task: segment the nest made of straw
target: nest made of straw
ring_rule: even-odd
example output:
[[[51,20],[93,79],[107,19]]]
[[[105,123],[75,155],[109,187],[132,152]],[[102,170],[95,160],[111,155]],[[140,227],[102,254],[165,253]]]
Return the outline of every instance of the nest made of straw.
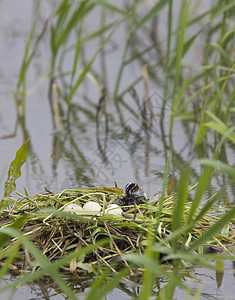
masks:
[[[171,233],[171,229],[174,199],[178,195],[172,195],[164,199],[163,203],[161,219],[161,232],[155,228],[157,215],[159,210],[157,197],[154,201],[144,203],[130,209],[127,214],[121,216],[105,215],[101,213],[89,216],[76,215],[63,211],[63,207],[71,203],[83,205],[88,201],[95,201],[105,208],[110,203],[115,203],[123,194],[123,190],[116,188],[92,188],[94,189],[65,190],[59,194],[50,193],[24,197],[18,199],[10,210],[3,212],[0,221],[1,223],[10,222],[3,226],[9,226],[16,219],[20,216],[26,216],[25,221],[20,229],[51,261],[62,257],[85,246],[93,245],[103,239],[108,239],[108,243],[98,247],[87,255],[82,259],[83,263],[104,264],[124,254],[132,252],[143,253],[147,240],[147,235],[151,234],[155,236],[157,231],[159,236],[155,237],[164,244],[164,238]],[[215,221],[216,217],[210,214],[209,216],[201,218],[191,233],[193,240],[202,234]],[[231,243],[232,239],[229,235],[225,236],[218,234],[214,242],[218,241]],[[187,215],[187,207],[184,215]],[[132,218],[135,213],[136,215],[135,219]],[[125,262],[124,257],[121,263]]]

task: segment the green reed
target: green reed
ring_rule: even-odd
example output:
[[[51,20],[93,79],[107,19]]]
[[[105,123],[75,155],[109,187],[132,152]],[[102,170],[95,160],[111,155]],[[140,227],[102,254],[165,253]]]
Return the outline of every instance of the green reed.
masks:
[[[40,1],[39,1],[36,6],[33,21],[27,40],[20,70],[16,89],[15,96],[15,101],[17,112],[18,118],[21,118],[24,122],[26,111],[26,94],[27,96],[26,85],[27,79],[26,75],[31,63],[32,63],[34,57],[38,47],[47,29],[47,24],[48,26],[47,20],[44,24],[39,35],[38,33],[35,40],[36,30],[36,26],[37,24],[40,7]]]
[[[147,65],[151,83],[163,86],[163,112],[167,103],[171,108],[169,134],[174,136],[174,126],[176,118],[199,123],[197,138],[192,142],[198,145],[204,142],[208,130],[212,130],[222,137],[212,158],[199,161],[203,169],[185,221],[184,218],[189,191],[188,186],[190,169],[182,172],[177,188],[177,196],[168,212],[172,231],[170,235],[163,239],[157,239],[155,234],[161,224],[170,156],[168,158],[162,191],[162,196],[159,201],[157,219],[146,224],[146,247],[143,254],[131,253],[122,253],[130,264],[114,274],[111,264],[105,269],[93,273],[95,278],[87,294],[87,299],[102,299],[123,280],[127,280],[132,266],[141,271],[139,276],[143,279],[139,299],[149,299],[152,295],[155,282],[158,277],[166,278],[168,282],[158,295],[158,299],[173,299],[176,287],[180,287],[190,294],[191,290],[183,281],[182,268],[192,265],[215,269],[211,262],[215,260],[220,263],[225,259],[234,259],[234,256],[227,254],[201,254],[200,250],[203,245],[215,241],[224,246],[215,236],[230,222],[234,222],[235,208],[231,208],[200,236],[192,240],[192,232],[198,223],[203,223],[204,219],[223,194],[222,189],[211,197],[204,206],[202,200],[214,175],[214,170],[218,169],[234,179],[234,168],[218,160],[222,145],[228,138],[233,144],[235,141],[233,121],[235,111],[234,106],[235,93],[234,88],[234,35],[235,27],[232,19],[235,6],[235,1],[215,1],[207,11],[194,15],[195,3],[192,1],[182,0],[178,17],[173,12],[176,1],[159,1],[139,19],[139,10],[142,1],[133,1],[127,11],[105,1],[64,1],[60,2],[50,21],[50,26],[46,23],[34,42],[40,4],[37,6],[25,49],[16,90],[16,105],[19,116],[26,117],[27,73],[44,33],[50,28],[51,64],[48,68],[50,72],[50,80],[57,85],[61,97],[70,111],[73,100],[87,75],[92,74],[100,91],[102,83],[92,70],[93,64],[123,22],[127,22],[126,38],[123,42],[123,53],[119,63],[119,68],[112,98],[119,104],[129,90],[136,87],[144,78],[140,73],[135,75],[131,84],[121,89],[122,78],[126,68],[137,62],[140,66]],[[27,218],[26,214],[18,217],[9,227],[1,227],[1,258],[5,263],[0,271],[0,279],[7,273],[18,254],[18,249],[23,245],[32,256],[38,267],[30,274],[18,278],[7,286],[2,287],[0,291],[11,289],[49,275],[65,295],[71,299],[75,299],[72,289],[59,272],[60,268],[74,259],[93,251],[103,244],[98,242],[93,245],[84,247],[52,263],[44,254],[40,252],[30,239],[19,230]],[[106,24],[103,20],[97,31],[84,35],[84,23],[91,12],[100,6],[106,14],[111,13],[118,17],[116,21]],[[147,46],[140,42],[144,32],[150,39],[156,28],[151,28],[151,22],[165,13],[163,9],[167,9],[167,35]],[[100,44],[86,64],[82,64],[82,52],[87,42],[97,38],[101,39]],[[198,38],[203,41],[199,53],[200,62],[196,66],[193,61],[187,62],[187,54],[195,49]],[[72,68],[66,72],[60,71],[59,64],[71,50],[73,53]],[[160,252],[165,254],[167,259],[171,260],[175,270],[168,271],[158,260]],[[3,248],[12,237],[16,242],[9,248]],[[77,41],[71,46],[70,42],[71,36],[76,33]],[[62,78],[67,80],[68,85],[64,86],[58,81]],[[165,73],[161,82],[158,78],[158,71]],[[154,48],[156,52],[155,59],[148,55]],[[190,29],[198,24],[196,31],[191,36]],[[25,196],[30,208],[32,198]],[[87,113],[94,114],[93,107]],[[11,206],[13,199],[8,200]],[[200,252],[195,254],[195,249]],[[162,39],[166,46],[162,45]]]
[[[191,120],[200,117],[200,125],[196,143],[200,143],[210,127],[211,117],[205,112],[208,110],[226,124],[230,122],[230,116],[233,109],[234,90],[232,88],[232,82],[234,71],[234,65],[231,52],[234,33],[234,27],[230,13],[234,8],[234,1],[216,1],[211,8],[195,17],[193,11],[198,8],[194,2],[185,0],[181,2],[178,18],[178,22],[176,22],[176,15],[172,12],[175,1],[160,1],[152,7],[150,11],[139,19],[138,14],[141,5],[140,1],[135,1],[128,11],[102,1],[82,1],[77,2],[64,0],[60,2],[56,11],[52,16],[49,25],[46,23],[33,45],[33,41],[40,4],[36,9],[34,18],[26,45],[25,52],[17,86],[17,107],[19,115],[19,95],[21,95],[22,115],[25,115],[26,93],[26,75],[44,33],[50,28],[51,63],[50,68],[51,88],[53,83],[57,85],[60,96],[69,107],[79,88],[87,76],[92,76],[93,80],[100,91],[102,82],[93,74],[92,67],[94,62],[123,22],[128,24],[126,38],[123,42],[123,54],[121,59],[114,91],[114,99],[123,98],[128,91],[136,86],[143,79],[142,75],[135,77],[130,85],[121,91],[120,86],[125,69],[135,62],[147,64],[151,80],[156,80],[158,70],[157,65],[165,74],[165,78],[162,83],[164,89],[162,97],[163,105],[162,112],[164,118],[164,112],[166,101],[171,108],[170,124],[169,133],[173,135],[174,119],[179,118]],[[160,17],[166,7],[168,6],[166,47],[162,47],[165,38],[161,36],[161,41],[153,41],[152,45],[147,47],[135,42],[151,24],[154,19]],[[108,24],[101,22],[100,28],[88,35],[84,35],[84,22],[100,5],[106,14],[111,13],[117,16],[116,21]],[[200,54],[201,65],[195,66],[192,61],[192,72],[185,73],[185,57],[190,51],[194,51],[197,40],[204,38],[206,42],[199,50]],[[81,52],[86,47],[86,43],[99,37],[103,37],[100,44],[89,61],[83,67]],[[73,59],[71,69],[64,72],[59,65],[72,51]],[[156,57],[154,61],[143,59],[152,49],[156,49]],[[57,79],[66,79],[67,86],[61,86]],[[70,45],[73,34],[77,36],[75,44]],[[193,26],[197,26],[195,34],[191,35],[190,31]],[[158,28],[150,28],[150,38]],[[53,112],[53,100],[50,99],[51,107]],[[136,50],[133,56],[131,48]],[[199,108],[191,110],[195,105]],[[218,126],[212,129],[218,131]],[[200,97],[205,99],[199,102]],[[176,23],[177,27],[172,27]]]
[[[215,243],[226,249],[223,243],[224,238],[231,242],[231,238],[222,235],[223,229],[234,221],[235,207],[230,208],[221,216],[217,216],[212,223],[207,223],[207,219],[213,211],[212,207],[220,198],[224,191],[218,192],[203,205],[202,199],[212,176],[212,169],[218,168],[235,178],[235,172],[234,168],[213,160],[202,160],[201,165],[208,165],[202,174],[196,187],[196,192],[191,202],[188,202],[188,195],[190,191],[188,187],[189,175],[190,170],[186,170],[182,175],[177,186],[177,193],[163,198],[163,196],[153,204],[146,204],[142,207],[145,211],[136,218],[137,224],[132,220],[107,218],[101,217],[99,221],[91,220],[89,222],[80,216],[70,214],[58,208],[62,205],[75,202],[84,203],[89,200],[94,200],[96,196],[108,197],[108,195],[121,195],[122,191],[117,188],[96,188],[76,190],[64,190],[58,195],[49,194],[32,196],[22,195],[15,203],[9,214],[10,218],[10,225],[1,225],[0,232],[1,258],[4,262],[0,272],[0,279],[7,273],[16,259],[20,259],[18,252],[23,247],[31,256],[30,262],[33,272],[17,278],[11,283],[0,288],[0,292],[14,288],[20,285],[29,283],[49,275],[59,288],[61,292],[71,299],[75,299],[74,293],[59,270],[73,261],[82,262],[85,255],[103,247],[107,250],[111,242],[115,244],[116,237],[107,230],[107,224],[120,231],[121,226],[135,228],[138,236],[143,230],[142,239],[143,246],[140,254],[136,251],[124,251],[120,250],[115,253],[115,248],[111,247],[114,258],[109,262],[113,255],[108,255],[104,263],[99,262],[98,269],[85,264],[81,264],[85,269],[90,270],[95,278],[87,295],[87,299],[92,299],[94,292],[99,300],[105,297],[113,288],[118,287],[121,281],[126,281],[135,285],[132,269],[143,279],[139,299],[148,299],[152,296],[157,278],[163,278],[169,282],[160,290],[159,299],[173,299],[175,290],[178,287],[190,294],[192,290],[183,282],[183,277],[188,267],[199,266],[221,272],[221,265],[224,260],[233,260],[234,256],[228,252],[224,254],[203,254],[200,249],[206,244]],[[51,246],[47,246],[42,254],[34,240],[40,231],[42,232],[40,240],[45,238],[48,243],[48,234],[44,237],[46,229],[56,228],[60,222],[61,218],[71,222],[88,222],[86,226],[94,230],[84,245],[76,250],[66,251],[67,255],[63,254],[53,262],[45,255],[51,250]],[[159,261],[160,253],[165,255],[165,259],[171,263],[167,267]],[[127,265],[116,271],[115,267],[122,260],[126,261]],[[167,236],[162,235],[167,227],[172,229]],[[31,229],[22,233],[20,228],[27,228]],[[97,239],[101,233],[102,239]],[[213,267],[213,261],[218,263]],[[159,214],[161,218],[157,222]],[[68,249],[73,245],[67,245]],[[204,225],[206,229],[202,231]]]

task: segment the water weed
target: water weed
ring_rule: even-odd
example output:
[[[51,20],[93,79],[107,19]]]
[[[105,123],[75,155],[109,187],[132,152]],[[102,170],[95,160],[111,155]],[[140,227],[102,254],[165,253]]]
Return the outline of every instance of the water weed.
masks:
[[[5,187],[5,193],[1,203],[0,231],[1,281],[10,272],[25,275],[17,277],[11,284],[0,287],[0,292],[12,289],[27,283],[49,279],[50,284],[70,299],[76,299],[70,279],[74,276],[74,287],[84,281],[87,299],[103,299],[113,289],[126,283],[130,286],[139,286],[139,293],[131,293],[132,298],[149,299],[154,295],[159,299],[173,299],[178,287],[190,295],[194,292],[183,279],[197,266],[215,270],[217,286],[223,282],[223,260],[234,260],[234,205],[222,203],[226,188],[234,184],[234,167],[226,159],[226,149],[234,154],[234,29],[233,14],[235,7],[235,1],[214,1],[204,9],[197,1],[183,0],[179,3],[172,0],[154,3],[139,1],[127,1],[122,5],[105,1],[82,1],[62,0],[57,3],[43,25],[40,33],[36,35],[42,1],[38,2],[26,44],[15,93],[15,101],[18,119],[22,121],[25,136],[25,120],[27,116],[27,76],[40,44],[45,38],[50,46],[50,63],[43,79],[48,84],[51,115],[58,134],[54,136],[52,170],[56,173],[62,147],[64,156],[72,161],[71,170],[78,176],[88,170],[95,177],[99,177],[95,171],[95,161],[88,161],[86,154],[88,146],[81,150],[82,139],[71,133],[89,126],[96,130],[97,152],[107,170],[107,147],[110,136],[129,154],[129,158],[136,162],[136,175],[141,162],[145,160],[145,178],[151,164],[151,152],[155,158],[161,153],[165,163],[165,169],[162,173],[163,183],[160,193],[155,187],[156,194],[147,196],[145,201],[118,215],[105,214],[109,205],[118,203],[124,192],[119,187],[68,188],[58,193],[49,191],[32,195],[18,193],[12,196],[16,188],[15,182],[21,175],[21,168],[27,157],[26,151],[28,140],[24,142],[11,165]],[[197,153],[200,167],[186,164],[174,143],[178,119],[186,133],[190,147]],[[115,60],[115,70],[109,66],[106,60],[109,44],[121,49],[122,55]],[[86,202],[94,202],[102,208],[97,212],[84,212],[83,207]],[[101,20],[89,31],[90,19],[100,12]],[[120,45],[115,45],[115,36],[121,30],[125,31]],[[176,162],[180,167],[179,176],[172,176],[171,169]],[[125,73],[134,66],[140,66],[140,72],[132,72],[126,80]],[[163,143],[161,150],[153,145],[152,140]],[[161,101],[154,103],[152,89]],[[100,58],[102,70],[97,72],[96,65]],[[76,214],[67,209],[77,204]],[[218,171],[226,177],[222,182],[219,176]],[[216,182],[216,191],[212,189],[212,181]],[[92,87],[96,93],[90,96],[89,91]],[[139,92],[140,85],[144,86],[143,93]],[[88,81],[92,84],[83,90]],[[112,86],[107,82],[114,78]],[[33,156],[29,148],[28,157]],[[155,175],[160,172],[156,166]],[[196,298],[201,291],[199,286]],[[133,129],[128,121],[134,123]],[[214,141],[208,142],[212,135]],[[92,41],[96,46],[90,47]],[[203,146],[206,150],[201,154]]]

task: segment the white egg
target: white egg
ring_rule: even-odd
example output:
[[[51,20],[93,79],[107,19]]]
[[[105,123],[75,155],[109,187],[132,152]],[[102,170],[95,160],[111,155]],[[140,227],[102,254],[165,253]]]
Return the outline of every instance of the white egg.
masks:
[[[101,210],[101,206],[97,203],[93,201],[89,201],[85,203],[83,207],[83,210],[89,211],[94,212],[92,211],[96,212],[100,212]]]
[[[121,207],[115,204],[110,204],[105,211],[105,214],[120,215],[122,215],[122,211]]]
[[[74,203],[72,203],[68,205],[64,208],[64,211],[70,212],[76,214],[82,214],[83,210],[84,209],[80,206]]]

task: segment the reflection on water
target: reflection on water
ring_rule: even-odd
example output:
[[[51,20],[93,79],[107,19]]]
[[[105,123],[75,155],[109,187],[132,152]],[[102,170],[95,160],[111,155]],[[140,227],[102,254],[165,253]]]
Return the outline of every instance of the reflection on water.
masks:
[[[8,69],[8,63],[2,65],[3,74],[12,72],[14,80],[1,87],[1,137],[6,137],[0,140],[3,160],[1,164],[1,179],[5,180],[8,166],[20,144],[23,137],[31,137],[28,153],[28,159],[21,178],[17,182],[17,190],[23,192],[23,185],[32,194],[44,191],[44,186],[53,191],[59,191],[64,188],[95,186],[113,186],[115,180],[120,187],[124,187],[126,183],[132,181],[140,183],[149,196],[155,193],[156,189],[161,188],[166,158],[171,147],[172,153],[172,162],[170,167],[169,182],[173,177],[177,180],[181,171],[190,166],[191,170],[191,183],[197,182],[200,173],[200,169],[196,162],[199,158],[210,157],[214,150],[217,141],[212,134],[200,147],[193,146],[198,127],[197,122],[175,121],[172,139],[168,136],[170,114],[175,112],[170,105],[170,99],[163,98],[163,79],[159,75],[164,70],[161,64],[162,47],[165,47],[151,31],[142,39],[132,40],[131,51],[138,54],[149,42],[149,56],[145,58],[145,63],[150,66],[149,83],[140,82],[131,89],[126,88],[137,78],[143,79],[141,58],[135,60],[131,63],[127,63],[119,88],[121,97],[114,99],[113,93],[123,49],[123,44],[119,43],[125,36],[125,29],[121,26],[111,43],[107,45],[95,62],[92,71],[102,84],[103,90],[97,93],[97,89],[89,79],[85,79],[69,108],[64,101],[63,97],[57,96],[60,104],[60,120],[61,130],[59,130],[56,117],[49,103],[55,103],[53,92],[48,80],[41,78],[48,69],[50,58],[50,52],[47,47],[38,49],[39,53],[35,58],[35,63],[29,71],[27,86],[31,88],[27,100],[26,122],[18,121],[14,110],[14,101],[12,95],[7,91],[15,89],[15,83],[22,56],[16,54],[22,49],[21,36],[14,31],[10,35],[15,35],[16,46],[11,49],[11,55],[18,58],[13,71]],[[228,142],[222,150],[220,159],[231,164],[234,157],[234,147]],[[212,181],[210,195],[217,189],[229,182],[226,175],[217,174]],[[63,52],[61,56],[60,72],[65,73],[73,57],[70,52]],[[45,1],[40,12],[39,25],[43,26],[48,15],[52,8],[50,2]],[[69,81],[66,76],[55,82],[65,96],[69,91]],[[3,12],[8,13],[9,22],[13,22],[13,17],[16,13],[19,19],[24,16],[13,10],[11,15],[6,1],[2,5]],[[234,190],[228,185],[226,202],[232,202],[234,195]],[[90,33],[97,25],[91,15],[89,26]],[[88,62],[92,54],[91,47],[85,54],[84,62]],[[28,32],[28,23],[22,23],[22,31]],[[8,29],[7,22],[2,20],[3,32]],[[6,52],[9,45],[1,45],[1,53]],[[43,44],[48,45],[48,38],[47,34],[42,39]],[[48,89],[52,98],[48,101]],[[152,64],[153,58],[157,67]],[[94,40],[94,48],[98,41]],[[29,15],[34,12],[33,7]]]
[[[194,297],[198,292],[201,300],[214,299],[218,300],[231,299],[235,286],[234,280],[235,274],[235,265],[231,262],[225,262],[224,272],[224,277],[220,287],[217,286],[215,271],[202,268],[185,270],[185,275],[182,274],[183,278],[183,282],[188,284],[192,289],[192,297]],[[35,283],[27,286],[22,286],[16,291],[8,292],[4,294],[1,294],[1,297],[9,297],[11,293],[13,296],[12,300],[30,299],[50,299],[54,299],[58,300],[64,298],[57,289],[55,284],[48,277]],[[117,300],[121,298],[127,300],[136,298],[140,294],[141,288],[141,281],[137,276],[128,282],[124,281],[120,283],[118,288],[116,288],[109,294],[107,299]],[[84,299],[89,290],[87,287],[93,282],[93,275],[90,279],[86,274],[84,277],[80,273],[78,276],[70,274],[63,277],[68,279],[75,294],[79,299]],[[164,279],[160,278],[156,282],[154,288],[155,296],[151,299],[155,299],[160,289],[164,287],[167,282]],[[184,299],[188,297],[191,297],[177,287],[174,299]],[[5,284],[8,284],[15,280],[15,276],[5,276]]]
[[[186,277],[185,282],[191,286],[193,290],[194,294],[201,292],[200,299],[217,299],[215,300],[232,299],[233,292],[235,287],[235,283],[234,279],[235,275],[235,270],[233,262],[225,262],[224,277],[221,286],[219,288],[216,280],[215,271],[206,269],[208,270],[197,268],[195,271],[195,278]],[[185,292],[178,289],[176,292],[177,299],[183,299],[185,296]]]
[[[99,81],[103,91],[98,90],[87,77],[68,108],[63,97],[70,89],[66,76],[55,82],[62,91],[62,96],[58,98],[60,105],[60,129],[53,110],[54,96],[48,77],[44,79],[50,63],[49,38],[46,34],[40,47],[34,63],[29,71],[27,85],[28,87],[26,121],[17,120],[12,92],[15,88],[24,46],[24,38],[27,34],[33,11],[28,10],[27,20],[25,24],[26,13],[25,8],[32,7],[32,1],[24,1],[19,8],[9,7],[9,1],[0,2],[2,16],[5,12],[5,17],[0,19],[0,25],[4,38],[8,37],[8,42],[0,44],[0,56],[5,58],[1,65],[0,75],[2,80],[0,95],[1,106],[0,117],[0,143],[2,154],[0,169],[1,183],[6,180],[8,167],[24,137],[31,137],[28,149],[28,160],[17,183],[17,191],[22,192],[24,186],[30,195],[45,191],[44,187],[54,192],[59,192],[63,189],[96,186],[114,186],[115,180],[119,187],[124,187],[127,182],[138,182],[150,197],[157,189],[162,187],[162,180],[166,161],[170,148],[172,152],[172,160],[170,168],[169,181],[173,178],[178,179],[180,172],[191,166],[190,183],[196,183],[200,175],[200,168],[196,162],[199,158],[211,157],[219,138],[211,133],[201,146],[195,147],[194,143],[198,127],[196,120],[190,121],[176,120],[172,138],[168,137],[170,114],[174,112],[167,99],[163,97],[163,80],[162,49],[164,45],[153,32],[145,33],[144,37],[138,35],[131,45],[132,54],[141,52],[144,43],[148,43],[149,51],[147,55],[132,62],[128,61],[119,88],[120,97],[115,100],[113,96],[124,45],[122,41],[126,38],[125,27],[120,27],[112,41],[107,44],[104,50],[97,58],[91,71]],[[209,286],[207,294],[203,292],[203,299],[223,299],[224,295],[232,295],[231,284],[233,280],[230,263],[222,284],[215,294],[216,285],[214,273],[207,275],[206,270],[199,270],[200,274],[193,274],[192,285],[196,290],[202,285]],[[112,298],[129,299],[139,294],[138,287],[131,287],[123,282],[112,294]],[[227,175],[216,173],[208,191],[208,197],[229,182]],[[234,163],[234,146],[227,141],[222,149],[220,159],[230,164]],[[72,56],[71,52],[63,52],[60,62],[60,73],[66,72],[71,64]],[[39,24],[43,25],[52,9],[50,1],[42,1],[44,6],[40,13]],[[232,203],[235,195],[234,187],[228,185],[225,195],[220,204]],[[143,63],[151,66],[149,75],[150,79],[148,87],[142,81]],[[92,50],[97,46],[97,39],[84,53],[83,62],[80,67],[87,63],[93,54]],[[42,294],[40,286],[26,287],[29,297]],[[87,283],[83,286],[79,277],[78,295],[84,296]],[[90,32],[97,26],[95,18],[91,17],[87,25]],[[165,284],[160,280],[156,285],[156,291]],[[53,286],[47,290],[50,295],[56,294]],[[136,88],[128,89],[136,79]],[[16,15],[20,28],[16,28],[15,19]],[[1,184],[1,195],[3,195],[3,184]],[[169,79],[169,91],[172,83]],[[18,300],[20,292],[16,291]],[[178,298],[182,298],[179,291]],[[15,278],[6,278],[7,281]]]

